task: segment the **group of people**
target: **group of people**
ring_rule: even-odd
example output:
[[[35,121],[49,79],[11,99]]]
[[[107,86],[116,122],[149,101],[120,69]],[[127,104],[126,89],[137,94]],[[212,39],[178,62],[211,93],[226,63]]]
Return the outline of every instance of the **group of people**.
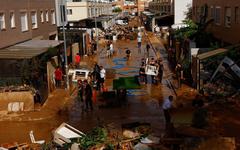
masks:
[[[78,80],[78,100],[85,103],[85,107],[83,107],[83,110],[89,110],[87,109],[93,110],[93,95],[94,91],[98,91],[99,89],[100,93],[103,89],[104,88],[104,84],[106,76],[106,70],[102,67],[104,66],[100,66],[96,63],[95,63],[93,71],[86,80],[82,81],[83,80]]]
[[[88,109],[93,110],[93,104],[92,100],[93,94],[92,88],[88,81],[87,80],[81,81],[83,80],[78,80],[78,96],[77,96],[79,101],[81,102],[85,102],[85,108],[83,104],[82,107],[83,105],[82,110],[86,110],[87,111]]]
[[[154,84],[162,83],[163,71],[164,68],[163,67],[162,61],[160,59],[156,60],[153,57],[150,61],[146,61],[143,57],[139,71],[140,82],[143,83],[147,84],[148,83],[147,78],[148,75],[151,76],[151,83]],[[153,66],[151,67],[155,70],[152,70],[152,74],[148,74],[148,69],[149,67],[147,66]]]
[[[104,84],[106,77],[106,71],[103,66],[100,66],[96,63],[95,62],[92,75],[93,79],[93,87],[97,88],[96,89],[96,90],[100,90],[100,91],[104,88]]]

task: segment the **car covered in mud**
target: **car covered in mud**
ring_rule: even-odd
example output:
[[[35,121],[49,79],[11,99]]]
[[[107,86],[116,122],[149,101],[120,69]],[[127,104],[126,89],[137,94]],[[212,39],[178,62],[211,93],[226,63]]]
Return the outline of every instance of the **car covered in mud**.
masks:
[[[72,82],[77,83],[78,80],[83,80],[81,81],[86,80],[88,79],[88,75],[91,73],[90,70],[82,68],[80,69],[69,69],[68,73],[69,77],[70,75],[72,79]]]

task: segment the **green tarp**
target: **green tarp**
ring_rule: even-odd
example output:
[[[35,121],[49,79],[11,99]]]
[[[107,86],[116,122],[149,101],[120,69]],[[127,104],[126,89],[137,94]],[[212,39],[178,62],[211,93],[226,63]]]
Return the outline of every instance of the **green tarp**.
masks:
[[[137,89],[141,88],[140,83],[139,85],[138,78],[136,77],[121,77],[118,79],[114,79],[113,82],[113,89],[122,89],[120,88],[129,89]]]

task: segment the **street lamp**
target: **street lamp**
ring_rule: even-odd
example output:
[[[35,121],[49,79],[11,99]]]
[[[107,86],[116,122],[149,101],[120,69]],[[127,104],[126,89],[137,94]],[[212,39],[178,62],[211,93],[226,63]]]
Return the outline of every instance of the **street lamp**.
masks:
[[[68,67],[67,54],[66,41],[65,26],[65,20],[66,22],[65,18],[64,14],[65,16],[65,7],[64,5],[60,5],[61,15],[61,19],[63,31],[64,48],[64,52],[65,66],[66,80],[66,90],[70,89],[69,88],[69,84],[68,71]]]
[[[94,10],[95,14],[95,25],[96,39],[96,43],[97,47],[96,45],[96,50],[98,53],[98,48],[99,44],[98,41],[99,43],[98,39],[98,35],[97,24],[97,13],[96,8],[97,10],[96,6],[97,4],[97,0],[95,0],[94,8],[95,12]]]

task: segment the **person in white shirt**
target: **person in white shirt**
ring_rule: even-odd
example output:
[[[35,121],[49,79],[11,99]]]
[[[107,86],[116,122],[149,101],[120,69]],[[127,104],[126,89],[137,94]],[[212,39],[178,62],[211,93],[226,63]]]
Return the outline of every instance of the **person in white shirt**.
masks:
[[[112,56],[114,52],[113,43],[111,43],[110,46],[110,56]]]
[[[106,72],[104,68],[102,67],[104,66],[100,66],[100,83],[102,88],[106,77]]]
[[[140,36],[137,37],[138,47],[138,52],[141,53],[141,49],[142,37]]]
[[[168,98],[163,101],[162,107],[164,114],[166,124],[172,123],[171,122],[171,117],[169,111],[170,110],[172,106],[173,97],[171,94]]]

